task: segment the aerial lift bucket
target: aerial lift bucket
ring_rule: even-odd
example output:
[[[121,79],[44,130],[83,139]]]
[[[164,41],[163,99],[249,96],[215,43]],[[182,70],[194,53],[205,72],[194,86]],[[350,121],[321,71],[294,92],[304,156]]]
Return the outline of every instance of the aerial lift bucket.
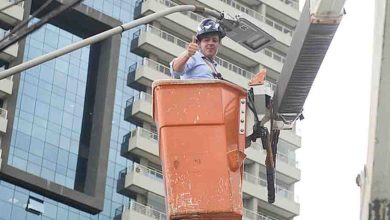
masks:
[[[166,194],[166,202],[168,219],[195,219],[242,220],[242,181],[245,141],[245,123],[246,91],[239,87],[226,81],[216,80],[158,80],[153,83],[153,116],[158,128],[160,158],[162,162]]]

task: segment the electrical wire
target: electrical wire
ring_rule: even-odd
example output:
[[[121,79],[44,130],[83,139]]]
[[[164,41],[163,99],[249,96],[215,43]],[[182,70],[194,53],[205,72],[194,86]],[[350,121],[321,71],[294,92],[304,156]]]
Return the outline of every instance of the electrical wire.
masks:
[[[0,51],[2,51],[18,41],[24,38],[37,30],[48,22],[55,17],[71,9],[81,3],[84,0],[76,0],[66,5],[62,5],[48,13],[48,14],[41,18],[41,20],[36,23],[25,29],[25,31],[17,35],[11,36],[10,36],[9,40],[4,42],[0,43]]]
[[[24,20],[18,24],[7,34],[0,40],[0,43],[5,41],[8,37],[14,34],[19,30],[25,26],[34,18],[35,18],[38,13],[39,13],[49,5],[54,0],[47,0],[44,4],[39,7],[28,19]]]
[[[0,13],[1,12],[5,10],[18,4],[24,1],[25,0],[20,0],[18,1],[17,1],[0,9]]]

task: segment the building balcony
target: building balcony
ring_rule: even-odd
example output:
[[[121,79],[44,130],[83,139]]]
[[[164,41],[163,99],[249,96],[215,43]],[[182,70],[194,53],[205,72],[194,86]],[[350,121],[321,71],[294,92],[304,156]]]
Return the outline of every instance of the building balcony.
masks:
[[[277,185],[276,186],[276,202],[270,205],[267,201],[267,185],[266,180],[260,178],[244,172],[243,191],[244,195],[248,196],[249,195],[259,199],[260,203],[264,203],[263,208],[268,211],[279,213],[282,217],[290,218],[299,214],[299,205],[294,200],[294,193]],[[142,194],[146,194],[148,191],[160,196],[165,197],[163,178],[162,173],[156,170],[148,168],[136,163],[135,162],[132,166],[120,172],[120,176],[118,180],[118,192],[127,196],[134,192]],[[249,214],[246,219],[251,219]],[[147,214],[151,212],[143,212]],[[129,215],[127,212],[125,215]]]
[[[263,209],[273,213],[277,213],[281,216],[285,218],[292,218],[295,216],[299,215],[299,209],[300,205],[294,200],[294,193],[277,185],[275,189],[276,191],[275,199],[275,203],[271,204],[267,202],[267,184],[266,180],[250,174],[245,172],[244,171],[243,191],[244,197],[249,195],[258,199],[260,205]]]
[[[166,214],[146,205],[144,205],[133,200],[130,200],[130,202],[128,205],[122,206],[116,209],[115,214],[115,220],[133,220],[131,219],[138,220],[165,220],[167,219]]]
[[[23,20],[24,6],[24,2],[22,2],[9,8],[5,10],[0,11],[0,16],[1,26],[5,28],[10,28],[17,25],[17,24]],[[0,0],[0,8],[3,8],[16,2],[16,0]]]
[[[244,208],[243,211],[243,220],[278,220],[278,219],[268,216],[262,213],[255,212]]]
[[[140,127],[138,127],[132,131],[125,136],[124,136],[122,145],[121,150],[121,155],[126,158],[132,160],[134,155],[141,156],[139,157],[145,158],[152,162],[156,164],[160,164],[159,153],[158,137],[157,133],[155,133]]]
[[[301,144],[301,137],[294,132],[295,131],[289,130],[282,130],[280,133],[280,139],[281,139],[289,143],[291,143],[290,147],[295,147],[295,149],[296,149],[300,148]]]
[[[164,61],[169,62],[175,57],[181,54],[188,44],[187,42],[155,27],[150,25],[146,25],[134,33],[131,45],[131,51],[141,56],[145,56],[148,54],[154,54]],[[247,89],[248,80],[251,79],[254,73],[242,67],[238,66],[219,57],[216,57],[216,61],[220,64],[219,70],[224,78],[229,81],[241,86]],[[258,55],[268,60],[267,63],[280,72],[282,67],[283,62],[278,62],[276,59],[272,58],[264,53],[255,53]]]
[[[136,125],[141,125],[145,121],[151,124],[155,123],[154,122],[152,118],[152,99],[151,95],[144,92],[140,92],[139,94],[132,97],[128,100],[127,99],[124,116],[124,120],[125,120]]]
[[[276,156],[276,178],[288,184],[292,184],[299,181],[301,177],[301,172],[298,168],[298,164],[296,160],[282,153],[278,152]],[[246,148],[245,152],[247,156],[246,165],[252,161],[260,164],[263,166],[265,166],[266,151],[263,149],[261,144],[257,143],[253,143],[249,148]]]
[[[17,57],[18,49],[18,43],[14,43],[16,44],[13,44],[4,50],[0,52],[0,63],[9,62],[16,58]],[[1,39],[6,35],[7,31],[0,29],[0,37]],[[2,0],[0,0],[1,3]],[[1,11],[0,13],[1,15]]]
[[[165,193],[163,180],[163,176],[161,172],[154,169],[149,168],[136,163],[133,163],[131,166],[125,169],[120,172],[117,186],[118,192],[124,195],[129,196],[130,194],[135,192],[141,194],[146,194],[147,192],[151,192],[155,194],[160,196],[165,197]]]
[[[12,94],[13,84],[13,76],[10,76],[4,79],[0,80],[0,98],[5,98],[10,95]]]
[[[127,220],[131,219],[144,220],[166,220],[167,218],[166,213],[159,211],[148,206],[134,201],[135,200],[130,200],[129,204],[120,207],[115,210],[115,220]],[[243,219],[246,220],[279,220],[261,213],[257,213],[245,208],[243,210]]]
[[[259,63],[266,65],[268,69],[272,69],[275,71],[280,72],[282,67],[283,62],[281,58],[284,56],[270,50],[271,53],[252,53],[230,39],[226,38],[222,42],[222,46],[218,52],[226,57],[234,57],[235,61],[246,66],[251,67],[255,66]],[[187,12],[185,13],[174,13],[158,20],[161,25],[170,29],[189,39],[194,35],[199,21],[203,20],[205,17],[192,12]],[[177,4],[168,0],[145,0],[138,2],[139,12],[143,17],[151,13],[160,11],[162,9],[176,6]],[[268,55],[271,59],[267,58]]]
[[[6,109],[0,108],[0,134],[2,133],[6,133],[8,120],[7,117],[8,117],[7,114],[8,113]]]
[[[153,81],[159,79],[167,79],[171,78],[169,67],[163,65],[155,61],[148,58],[144,58],[140,61],[135,63],[129,67],[129,72],[127,78],[127,85],[130,87],[139,91],[145,91],[147,87],[151,87]]]

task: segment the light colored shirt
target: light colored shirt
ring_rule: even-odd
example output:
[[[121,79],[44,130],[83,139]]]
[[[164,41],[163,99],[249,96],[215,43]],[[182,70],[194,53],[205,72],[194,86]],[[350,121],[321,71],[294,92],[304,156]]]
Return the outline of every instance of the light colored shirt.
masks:
[[[192,79],[196,80],[203,79],[214,79],[213,72],[217,71],[218,64],[214,61],[210,61],[210,64],[214,65],[213,66],[214,70],[211,69],[211,68],[206,62],[203,57],[205,56],[200,52],[198,50],[187,62],[183,71],[182,72],[174,71],[173,68],[173,61],[170,62],[170,72],[172,76],[172,77],[176,78],[180,77],[180,79]]]

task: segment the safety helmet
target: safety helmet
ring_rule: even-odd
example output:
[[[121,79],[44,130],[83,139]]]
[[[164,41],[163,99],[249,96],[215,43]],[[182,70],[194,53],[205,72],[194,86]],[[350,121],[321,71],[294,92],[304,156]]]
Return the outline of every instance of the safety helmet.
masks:
[[[202,36],[212,33],[217,33],[221,39],[226,36],[226,34],[224,30],[219,23],[213,20],[213,19],[208,18],[203,20],[199,23],[197,30],[196,37],[199,40],[201,40]]]

